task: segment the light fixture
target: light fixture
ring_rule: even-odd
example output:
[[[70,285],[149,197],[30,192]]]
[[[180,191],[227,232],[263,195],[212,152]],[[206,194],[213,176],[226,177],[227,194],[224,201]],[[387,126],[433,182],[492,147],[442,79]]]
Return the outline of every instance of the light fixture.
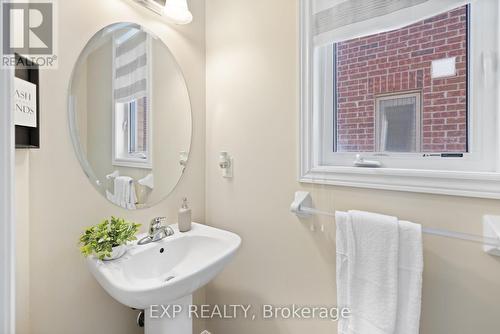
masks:
[[[165,5],[165,1],[167,0],[134,0],[157,14],[162,15],[163,13],[163,9]]]
[[[179,24],[187,24],[192,22],[193,18],[192,14],[189,9],[187,2],[187,0],[167,0],[164,8],[163,15],[174,23]]]
[[[137,2],[156,13],[165,17],[169,21],[176,24],[187,24],[192,22],[193,18],[192,14],[189,9],[187,2],[187,0],[134,0]]]

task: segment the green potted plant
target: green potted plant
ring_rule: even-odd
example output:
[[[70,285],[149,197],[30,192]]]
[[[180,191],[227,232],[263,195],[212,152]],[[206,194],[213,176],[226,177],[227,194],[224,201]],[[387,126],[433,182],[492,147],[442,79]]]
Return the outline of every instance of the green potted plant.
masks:
[[[136,235],[141,225],[133,222],[129,222],[122,218],[112,217],[110,220],[106,219],[96,225],[89,227],[80,238],[79,241],[81,253],[85,256],[95,255],[99,260],[111,260],[119,258],[126,252],[128,242],[136,240]]]

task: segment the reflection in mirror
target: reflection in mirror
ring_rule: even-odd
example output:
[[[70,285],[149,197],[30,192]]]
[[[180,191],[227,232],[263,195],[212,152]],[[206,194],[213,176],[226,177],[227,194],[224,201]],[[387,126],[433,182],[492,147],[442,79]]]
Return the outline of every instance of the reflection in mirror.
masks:
[[[151,109],[148,104],[151,66],[151,38],[146,32],[135,29],[117,31],[113,37],[113,82],[113,129],[114,133],[113,140],[113,164],[123,166],[135,166],[141,168],[151,168],[152,152],[148,149],[152,141],[150,127]]]
[[[191,110],[188,92],[181,70],[167,47],[160,39],[136,24],[118,23],[105,28],[97,33],[86,46],[75,67],[70,85],[69,106],[70,129],[76,153],[84,171],[98,191],[111,202],[126,209],[134,209],[148,207],[164,199],[176,186],[187,164],[191,139]]]
[[[131,166],[134,162],[138,167],[147,168],[151,168],[151,154],[148,144],[151,140],[148,120],[152,117],[148,117],[149,111],[146,101],[148,99],[145,96],[137,98],[133,98],[128,102],[121,102],[115,101],[114,105],[113,122],[113,129],[115,133],[113,139],[114,161],[114,165]]]

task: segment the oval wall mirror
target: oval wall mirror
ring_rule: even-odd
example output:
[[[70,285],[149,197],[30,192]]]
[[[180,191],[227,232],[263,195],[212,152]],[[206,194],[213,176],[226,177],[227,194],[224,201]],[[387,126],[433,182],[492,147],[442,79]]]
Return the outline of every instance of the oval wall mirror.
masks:
[[[85,47],[75,66],[69,88],[69,125],[74,148],[83,170],[100,194],[116,205],[131,210],[149,207],[159,202],[171,193],[179,181],[187,164],[191,142],[192,126],[191,106],[187,87],[181,70],[174,57],[162,40],[139,25],[131,23],[117,23],[106,27],[95,34]]]

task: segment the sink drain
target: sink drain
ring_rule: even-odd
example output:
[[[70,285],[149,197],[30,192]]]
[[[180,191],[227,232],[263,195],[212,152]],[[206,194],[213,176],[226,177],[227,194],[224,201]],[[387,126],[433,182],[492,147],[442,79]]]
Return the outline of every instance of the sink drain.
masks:
[[[166,282],[167,282],[175,278],[175,276],[170,276],[166,278],[165,281]]]

